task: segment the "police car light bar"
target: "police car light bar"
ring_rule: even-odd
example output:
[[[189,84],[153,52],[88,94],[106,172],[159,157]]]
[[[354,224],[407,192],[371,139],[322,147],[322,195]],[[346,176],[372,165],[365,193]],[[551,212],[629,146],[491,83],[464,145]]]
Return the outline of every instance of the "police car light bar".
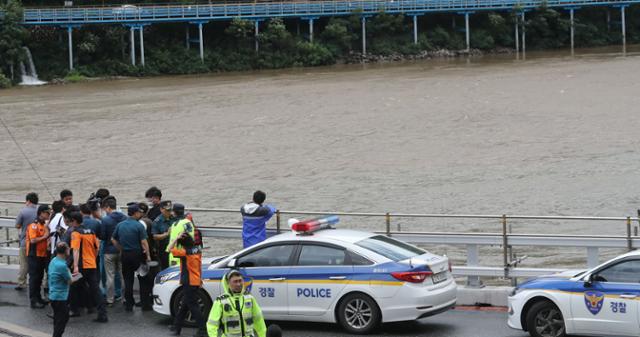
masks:
[[[303,233],[311,233],[322,229],[331,228],[332,225],[339,222],[338,216],[333,215],[322,218],[301,221],[293,224],[291,227],[293,231]]]

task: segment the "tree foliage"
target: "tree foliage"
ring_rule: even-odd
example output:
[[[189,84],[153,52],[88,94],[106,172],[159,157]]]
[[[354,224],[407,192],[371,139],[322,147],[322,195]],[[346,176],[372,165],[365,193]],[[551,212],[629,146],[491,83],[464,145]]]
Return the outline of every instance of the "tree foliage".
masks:
[[[19,0],[8,0],[4,5],[0,7],[4,12],[4,16],[0,21],[0,72],[13,79],[13,81],[17,81],[17,66],[24,60],[25,54],[23,47],[24,43],[28,36],[28,31],[21,26],[22,16],[22,8]]]

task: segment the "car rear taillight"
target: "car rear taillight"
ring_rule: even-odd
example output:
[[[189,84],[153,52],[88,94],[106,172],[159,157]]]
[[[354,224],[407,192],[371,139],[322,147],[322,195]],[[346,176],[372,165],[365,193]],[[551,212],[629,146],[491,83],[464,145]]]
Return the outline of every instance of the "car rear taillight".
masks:
[[[402,281],[413,283],[422,283],[427,277],[432,275],[434,273],[430,272],[422,271],[420,272],[392,272],[391,275],[395,278]]]

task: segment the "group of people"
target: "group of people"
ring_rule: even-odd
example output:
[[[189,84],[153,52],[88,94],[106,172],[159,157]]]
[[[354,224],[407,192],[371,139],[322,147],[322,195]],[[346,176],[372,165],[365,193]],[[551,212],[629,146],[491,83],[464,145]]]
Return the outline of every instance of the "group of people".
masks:
[[[201,237],[190,214],[186,214],[184,205],[162,199],[162,192],[156,187],[152,187],[144,193],[151,207],[144,202],[129,202],[126,207],[127,216],[120,211],[115,197],[106,189],[100,189],[91,195],[85,203],[74,205],[72,192],[66,189],[60,192],[60,199],[50,205],[40,205],[37,193],[27,193],[24,207],[16,217],[16,226],[20,231],[20,270],[16,290],[23,290],[28,285],[31,308],[44,308],[49,302],[53,311],[54,328],[53,337],[62,336],[69,318],[80,316],[85,308],[88,314],[97,313],[94,322],[108,323],[107,307],[122,299],[122,281],[124,281],[124,309],[131,312],[137,305],[144,311],[152,310],[152,289],[155,276],[160,270],[176,265],[180,265],[180,282],[183,288],[182,302],[170,330],[173,335],[180,335],[185,316],[190,311],[197,324],[196,336],[272,336],[280,335],[277,327],[266,327],[257,302],[244,288],[244,278],[238,270],[231,270],[221,281],[226,292],[216,300],[206,323],[197,301],[197,292],[202,285],[201,272]],[[263,192],[255,191],[252,201],[241,208],[243,219],[243,246],[248,247],[266,239],[266,222],[276,213],[273,206],[263,204],[267,195]],[[133,287],[136,274],[139,282],[140,301],[136,303],[133,296]],[[42,297],[43,282],[48,299]]]

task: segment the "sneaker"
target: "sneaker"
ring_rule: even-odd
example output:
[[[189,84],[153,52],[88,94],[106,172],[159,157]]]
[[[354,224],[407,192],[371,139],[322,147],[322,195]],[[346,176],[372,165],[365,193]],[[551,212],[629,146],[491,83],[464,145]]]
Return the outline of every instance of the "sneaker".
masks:
[[[34,303],[31,303],[30,307],[34,309],[41,309],[45,307],[45,304],[37,302],[32,302]]]
[[[69,317],[80,317],[81,315],[79,311],[70,311],[69,313]]]
[[[118,302],[122,300],[122,296],[117,296],[114,298],[114,302]]]
[[[50,303],[50,302],[44,299],[38,299],[37,301],[42,304],[46,305]]]
[[[18,291],[22,291],[26,288],[25,287],[21,286],[16,286],[14,289],[14,290]]]

